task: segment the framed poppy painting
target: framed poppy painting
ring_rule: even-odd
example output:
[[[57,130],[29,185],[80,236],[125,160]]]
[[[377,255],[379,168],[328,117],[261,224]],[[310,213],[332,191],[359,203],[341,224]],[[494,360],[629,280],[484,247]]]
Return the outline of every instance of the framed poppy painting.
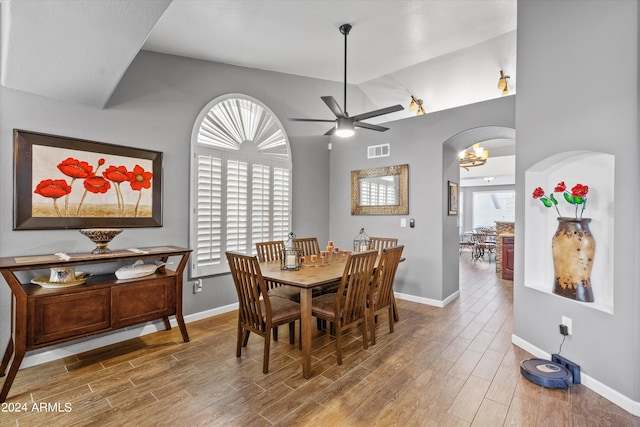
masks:
[[[162,153],[154,151],[14,129],[14,230],[53,229],[74,229],[98,227],[151,227],[162,226]]]

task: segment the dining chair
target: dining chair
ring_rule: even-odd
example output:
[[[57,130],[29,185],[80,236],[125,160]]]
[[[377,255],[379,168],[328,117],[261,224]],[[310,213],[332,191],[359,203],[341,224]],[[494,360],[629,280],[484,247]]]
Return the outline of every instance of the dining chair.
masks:
[[[255,245],[259,262],[272,261],[277,261],[281,259],[285,241],[279,240],[275,241],[257,242]],[[300,299],[300,294],[299,289],[289,285],[285,285],[279,282],[269,280],[265,280],[270,297],[281,297],[299,303]],[[274,341],[278,341],[278,329],[277,327],[273,329],[273,337]]]
[[[318,242],[317,237],[312,237],[308,238],[295,238],[295,245],[301,252],[301,256],[319,255],[320,253],[319,243]]]
[[[396,238],[373,237],[370,237],[370,249],[374,249],[380,251],[385,248],[393,247],[398,245],[398,239]]]
[[[375,318],[377,313],[385,309],[388,309],[389,327],[390,333],[394,333],[394,312],[396,309],[393,294],[393,285],[398,265],[400,262],[404,246],[397,246],[383,249],[376,269],[375,278],[370,289],[368,300],[369,319],[371,335],[371,344],[375,346],[375,329],[376,325]]]
[[[342,365],[342,336],[345,329],[362,324],[363,340],[363,348],[368,349],[367,324],[367,298],[372,281],[378,252],[372,250],[364,252],[352,254],[348,256],[340,284],[336,293],[328,293],[312,299],[312,314],[318,318],[331,322],[335,329],[337,361],[338,365]]]
[[[237,292],[239,304],[236,357],[241,357],[241,348],[247,346],[250,333],[251,331],[264,338],[263,373],[268,373],[271,330],[283,324],[289,324],[289,336],[291,345],[295,343],[295,321],[301,318],[300,305],[287,299],[277,297],[271,298],[269,294],[256,257],[233,252],[225,252]]]

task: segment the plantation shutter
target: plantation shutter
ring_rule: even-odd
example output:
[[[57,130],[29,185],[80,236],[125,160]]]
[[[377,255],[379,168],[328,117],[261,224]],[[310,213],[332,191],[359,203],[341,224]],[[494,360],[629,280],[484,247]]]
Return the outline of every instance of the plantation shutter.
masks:
[[[268,165],[256,164],[252,164],[252,171],[251,226],[251,239],[252,253],[255,253],[255,243],[270,240],[271,197],[270,178],[270,168]]]
[[[223,255],[222,250],[222,159],[210,154],[196,153],[196,179],[197,183],[196,194],[197,202],[195,216],[196,221],[195,236],[192,240],[195,244],[194,253],[195,262],[192,262],[192,277],[213,274],[221,264]]]
[[[226,250],[245,253],[247,252],[248,219],[248,163],[236,160],[227,160],[227,181],[226,190],[227,204],[226,208],[227,216],[226,239]]]
[[[286,239],[291,229],[290,218],[290,172],[288,168],[274,167],[273,170],[274,174],[273,207],[273,240]]]

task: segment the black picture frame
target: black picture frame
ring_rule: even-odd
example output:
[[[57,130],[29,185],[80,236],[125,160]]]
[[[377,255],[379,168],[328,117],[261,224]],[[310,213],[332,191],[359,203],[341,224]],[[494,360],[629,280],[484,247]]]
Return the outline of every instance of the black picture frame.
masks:
[[[14,129],[14,230],[104,228],[162,227],[162,174],[163,156],[162,152],[61,136]]]
[[[458,215],[458,210],[459,190],[458,183],[452,181],[448,181],[448,216],[454,216]]]

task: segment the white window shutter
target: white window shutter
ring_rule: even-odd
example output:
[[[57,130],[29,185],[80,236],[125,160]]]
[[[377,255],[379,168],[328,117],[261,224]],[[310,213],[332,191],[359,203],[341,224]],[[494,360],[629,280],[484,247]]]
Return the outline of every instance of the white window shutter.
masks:
[[[195,232],[194,241],[195,245],[192,266],[192,276],[200,276],[214,273],[218,270],[222,262],[222,159],[211,155],[196,153],[196,173],[197,187],[195,193],[196,204],[195,211]]]
[[[273,204],[273,240],[286,239],[291,228],[290,215],[290,208],[291,204],[290,197],[290,170],[287,168],[274,167]]]
[[[248,163],[236,160],[227,160],[227,176],[226,195],[227,199],[226,214],[226,250],[245,253],[247,252],[248,216]]]
[[[270,207],[271,194],[270,177],[270,168],[268,165],[256,164],[252,164],[252,171],[251,222],[251,252],[255,254],[255,245],[256,243],[270,240],[270,220],[271,216]]]

